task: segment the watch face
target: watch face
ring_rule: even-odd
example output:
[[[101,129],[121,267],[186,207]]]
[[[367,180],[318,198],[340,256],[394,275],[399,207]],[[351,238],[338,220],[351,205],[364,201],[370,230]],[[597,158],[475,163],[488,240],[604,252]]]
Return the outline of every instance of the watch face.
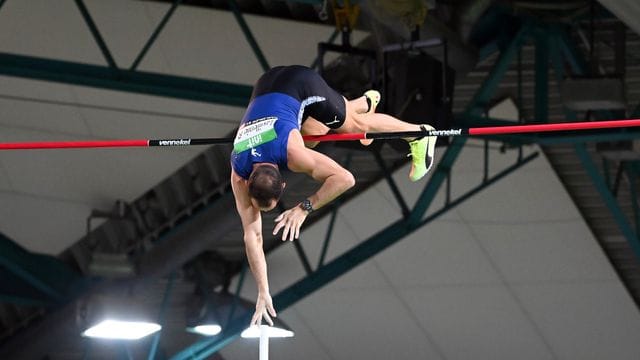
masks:
[[[305,199],[301,204],[302,209],[307,211],[309,212],[313,211],[312,205],[310,201],[311,200]]]

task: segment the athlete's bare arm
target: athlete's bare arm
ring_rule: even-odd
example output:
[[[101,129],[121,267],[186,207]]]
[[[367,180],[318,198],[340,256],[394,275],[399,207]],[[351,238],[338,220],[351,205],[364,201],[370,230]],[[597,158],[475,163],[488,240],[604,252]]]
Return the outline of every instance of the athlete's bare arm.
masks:
[[[258,290],[258,295],[256,303],[256,310],[251,321],[251,325],[259,325],[263,317],[270,325],[274,325],[270,316],[276,317],[276,314],[269,291],[267,272],[267,267],[263,247],[262,224],[260,211],[252,205],[249,195],[247,181],[240,177],[232,168],[231,175],[231,184],[236,203],[236,207],[241,219],[244,235],[245,248],[251,271],[255,279]]]
[[[289,136],[287,157],[289,169],[295,172],[300,172],[308,174],[314,179],[322,184],[316,193],[308,197],[314,209],[318,209],[330,202],[355,185],[355,180],[352,174],[330,158],[325,155],[310,149],[306,148],[300,132],[296,131],[292,131]],[[275,235],[283,228],[282,240],[293,240],[299,237],[300,228],[309,213],[298,206],[296,206],[284,212],[275,219],[276,223],[273,233]]]

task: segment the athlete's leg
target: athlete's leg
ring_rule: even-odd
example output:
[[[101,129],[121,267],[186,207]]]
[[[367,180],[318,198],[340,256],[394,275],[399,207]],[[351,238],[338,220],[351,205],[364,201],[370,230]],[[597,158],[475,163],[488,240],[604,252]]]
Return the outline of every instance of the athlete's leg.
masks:
[[[313,118],[328,127],[342,133],[369,132],[420,131],[434,129],[427,125],[420,125],[407,123],[391,116],[371,111],[366,97],[361,97],[350,102],[330,87],[326,83],[318,74],[308,70],[305,80],[304,98],[313,100],[305,106],[303,116]],[[412,181],[417,181],[425,175],[432,165],[436,137],[427,136],[416,139],[408,139],[411,150],[412,160],[412,166],[410,177]],[[311,129],[313,125],[308,125],[306,131],[318,134],[326,133],[316,128]]]
[[[343,133],[364,132],[426,131],[434,129],[430,125],[424,124],[421,125],[408,123],[386,114],[371,112],[363,113],[359,113],[357,109],[361,109],[363,100],[366,104],[366,99],[360,98],[353,101],[348,101],[345,99],[346,114],[344,124],[336,130]],[[422,178],[430,170],[434,160],[435,144],[438,138],[434,136],[426,136],[416,139],[406,139],[409,143],[411,151],[412,161],[412,166],[409,176],[412,181],[416,181]]]
[[[368,104],[366,100],[366,97],[364,95],[360,97],[355,99],[349,100],[348,101],[351,105],[355,112],[361,114],[367,113],[369,111]]]
[[[381,99],[380,93],[375,90],[367,90],[361,98],[354,99],[349,101],[352,105],[356,112],[360,114],[369,113],[375,113],[377,107]],[[373,139],[363,139],[359,142],[365,146],[369,146],[373,141]]]
[[[359,110],[367,107],[365,96],[360,98],[350,101],[345,100],[346,114],[344,124],[336,131],[344,133],[373,132],[415,131],[421,131],[420,125],[408,123],[386,114],[371,112],[360,113]]]
[[[302,135],[323,135],[327,133],[331,129],[325,125],[317,120],[309,116],[303,123],[301,130]],[[318,145],[318,142],[305,141],[305,146],[309,148],[313,148]]]

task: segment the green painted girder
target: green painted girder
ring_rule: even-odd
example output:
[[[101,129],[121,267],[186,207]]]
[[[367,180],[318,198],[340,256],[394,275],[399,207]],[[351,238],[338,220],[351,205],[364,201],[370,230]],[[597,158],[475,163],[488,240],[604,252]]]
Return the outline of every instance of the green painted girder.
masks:
[[[336,29],[330,36],[326,42],[330,44],[333,44],[341,32]],[[312,69],[316,69],[318,67],[320,60],[320,54],[318,54],[310,65],[309,67]]]
[[[36,302],[50,302],[55,303],[63,301],[71,294],[78,290],[81,277],[60,260],[51,256],[32,253],[22,248],[4,235],[0,233],[0,268],[3,274],[0,287],[8,298],[13,297],[30,299]]]
[[[606,205],[623,235],[632,248],[637,258],[640,260],[640,240],[637,233],[633,229],[626,217],[617,200],[609,187],[607,182],[596,166],[584,143],[575,143],[574,149],[584,168],[586,170],[601,198]],[[563,49],[565,57],[571,65],[574,73],[578,75],[583,75],[587,74],[587,65],[583,58],[569,37],[566,31],[556,30],[555,33],[557,44]],[[556,69],[557,77],[562,76],[562,64],[560,59],[553,60],[559,63],[554,65]],[[568,119],[575,119],[576,116],[574,112],[564,109]],[[599,112],[601,116],[608,117],[613,115],[609,112]],[[604,141],[623,140],[612,137],[607,137]]]
[[[549,112],[548,100],[549,94],[549,84],[548,80],[549,70],[549,34],[543,27],[535,33],[535,123],[544,123],[548,122]]]
[[[620,165],[627,171],[627,175],[630,185],[629,183],[630,194],[634,216],[633,217],[635,224],[635,231],[637,235],[640,230],[640,206],[638,196],[638,180],[640,177],[640,167],[638,161],[629,161]],[[610,184],[606,181],[607,179],[605,177],[605,182],[608,186]]]
[[[265,72],[270,69],[270,65],[269,65],[267,60],[252,32],[245,20],[236,1],[234,0],[226,0],[232,12],[246,39],[253,51],[255,56],[262,68]]]
[[[493,52],[497,51],[507,45],[512,39],[523,19],[513,15],[513,11],[507,6],[503,6],[498,4],[494,4],[481,16],[477,20],[469,34],[469,42],[480,49],[479,62],[483,61]]]
[[[41,307],[49,307],[54,305],[51,300],[45,299],[39,299],[29,296],[25,297],[21,296],[9,295],[2,293],[0,293],[0,303],[11,304],[18,306]]]
[[[532,25],[527,22],[522,24],[520,29],[510,43],[502,50],[501,54],[493,68],[481,86],[479,90],[472,99],[469,105],[465,111],[465,115],[479,115],[483,114],[504,75],[515,58],[520,48],[532,30]]]
[[[40,287],[34,286],[23,274],[18,271],[13,271],[7,264],[8,260],[2,260],[0,267],[0,293],[8,297],[13,297],[27,299],[33,299],[34,301],[51,302],[57,298],[60,298],[56,291],[49,288],[43,291]],[[32,274],[28,273],[27,276]]]
[[[589,175],[598,192],[613,216],[616,223],[632,248],[640,261],[640,241],[636,233],[628,222],[624,213],[600,172],[591,157],[584,144],[576,144],[574,147],[576,153],[580,159],[583,166]]]
[[[110,68],[117,69],[117,65],[107,45],[99,31],[98,28],[90,14],[83,0],[74,0],[77,6],[95,41],[102,53]]]
[[[146,54],[162,31],[167,23],[174,13],[177,8],[182,2],[184,0],[174,0],[171,6],[165,15],[161,20],[151,35],[130,67],[129,70],[135,70],[141,62]]]
[[[247,106],[252,90],[251,86],[238,84],[138,71],[133,71],[121,69],[113,69],[103,66],[48,59],[29,56],[0,53],[0,75],[12,76],[84,86],[135,93],[161,96],[180,99],[236,106]]]
[[[158,322],[163,328],[166,324],[166,319],[171,297],[176,276],[176,272],[172,272],[169,277],[165,290],[158,317]],[[154,335],[150,348],[147,360],[156,360],[157,351],[162,333],[162,329]]]
[[[559,42],[565,59],[570,65],[573,72],[577,75],[587,75],[587,64],[580,52],[571,39],[568,33],[561,29],[555,29],[554,33],[556,37]]]
[[[558,29],[554,28],[551,32],[552,34],[549,45],[550,47],[550,55],[551,61],[554,71],[554,75],[556,82],[558,85],[558,90],[561,91],[560,86],[564,80],[565,74],[565,70],[563,52],[564,44],[563,46],[564,41]],[[577,117],[575,112],[569,111],[566,107],[563,109],[565,114],[565,118],[570,121],[577,121]]]

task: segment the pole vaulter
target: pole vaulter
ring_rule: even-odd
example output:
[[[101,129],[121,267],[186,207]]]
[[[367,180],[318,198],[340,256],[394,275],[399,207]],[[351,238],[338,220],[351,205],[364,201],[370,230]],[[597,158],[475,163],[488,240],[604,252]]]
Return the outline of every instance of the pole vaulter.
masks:
[[[628,120],[610,120],[604,121],[517,125],[489,127],[465,128],[442,130],[399,132],[380,132],[343,134],[309,135],[303,136],[304,140],[321,142],[332,141],[348,141],[372,139],[395,139],[426,136],[446,137],[451,136],[483,136],[551,132],[623,128],[640,127],[640,119],[632,119]],[[234,138],[184,138],[182,139],[162,139],[106,140],[61,141],[18,142],[10,143],[0,143],[0,150],[39,149],[103,148],[130,147],[160,147],[229,144],[233,142]]]

